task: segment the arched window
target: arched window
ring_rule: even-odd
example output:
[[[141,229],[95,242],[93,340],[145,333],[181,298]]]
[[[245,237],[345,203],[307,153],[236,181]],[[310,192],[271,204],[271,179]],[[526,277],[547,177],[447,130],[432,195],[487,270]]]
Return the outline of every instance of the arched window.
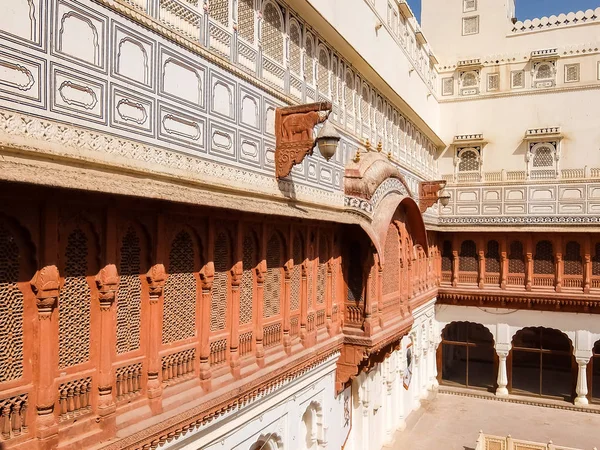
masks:
[[[482,325],[468,322],[453,322],[446,326],[442,333],[442,344],[439,348],[441,355],[438,371],[441,376],[441,383],[448,385],[457,385],[484,389],[492,391],[495,385],[495,372],[494,368],[495,354],[493,337],[490,331]]]
[[[182,230],[172,239],[169,257],[168,276],[164,289],[164,305],[162,335],[162,343],[165,344],[186,339],[195,336],[196,330],[196,279],[194,274],[195,270],[196,247],[192,235],[186,230]]]
[[[237,9],[238,31],[238,35],[249,43],[253,44],[255,40],[255,23],[254,0],[237,0]]]
[[[281,299],[280,298],[282,275],[282,266],[283,248],[281,239],[277,232],[273,232],[267,244],[267,257],[266,255],[267,271],[264,289],[264,302],[263,317],[268,318],[274,316],[279,315]]]
[[[534,258],[534,274],[555,274],[554,260],[553,247],[551,242],[547,240],[544,240],[537,243]]]
[[[479,172],[480,168],[480,160],[479,153],[474,149],[464,149],[459,151],[458,156],[459,160],[458,167],[458,172]]]
[[[360,253],[360,245],[354,241],[350,246],[348,262],[348,287],[347,300],[361,304],[364,297],[363,286],[363,278],[362,263]]]
[[[214,243],[214,251],[213,255],[214,261],[214,276],[211,293],[210,328],[211,332],[225,330],[225,319],[227,315],[227,302],[229,285],[228,280],[228,274],[232,266],[231,249],[231,245],[229,235],[222,225],[218,225]]]
[[[554,167],[554,153],[552,148],[548,145],[537,146],[532,152],[533,154],[533,162],[532,164],[534,168],[543,168]]]
[[[318,66],[318,87],[319,91],[326,96],[330,96],[330,84],[329,80],[330,60],[328,51],[323,47],[319,45]]]
[[[536,82],[543,81],[553,81],[555,76],[555,68],[553,64],[549,62],[544,62],[542,63],[538,63],[534,65],[534,78]],[[545,83],[538,86],[536,83],[536,87],[547,87]]]
[[[264,6],[262,32],[262,45],[264,53],[269,57],[281,64],[283,63],[283,19],[280,12],[275,4],[271,2],[266,2]]]
[[[21,379],[23,375],[23,322],[24,302],[23,295],[17,285],[20,275],[21,264],[23,257],[15,235],[9,227],[0,220],[0,334],[0,383]],[[8,424],[4,431],[10,430],[9,417],[3,418]],[[90,303],[85,298],[84,303]]]
[[[306,32],[305,43],[304,71],[305,80],[309,84],[314,84],[314,56],[315,58],[314,40],[312,34]]]
[[[339,99],[338,84],[339,86],[338,79],[339,76],[338,71],[338,62],[336,56],[332,59],[331,82],[332,99],[334,103],[338,103]]]
[[[319,255],[318,253],[319,260],[317,276],[317,298],[316,302],[318,306],[323,304],[326,300],[327,282],[327,263],[329,259],[329,248],[326,235],[321,233],[319,237]]]
[[[476,246],[475,242],[471,240],[466,240],[461,243],[461,247],[459,257],[459,270],[463,272],[478,272],[478,262]]]
[[[510,249],[508,259],[509,273],[514,274],[525,274],[525,268],[523,248],[522,243],[518,241],[513,241],[510,245]]]
[[[140,274],[142,274],[142,248],[140,235],[134,226],[130,225],[127,229],[121,240],[118,272],[120,276],[117,303],[116,349],[118,354],[125,353],[139,349],[140,345],[141,305],[141,285]]]
[[[290,310],[293,312],[300,309],[301,290],[302,270],[302,264],[304,260],[304,241],[300,233],[295,233],[293,245],[293,267],[291,277],[291,291]]]
[[[444,272],[452,272],[452,261],[453,257],[452,252],[452,243],[448,240],[444,240],[442,247],[441,262],[442,268],[440,269]]]
[[[600,243],[595,244],[595,250],[594,255],[592,259],[592,275],[595,276],[600,276]]]
[[[242,258],[243,274],[242,274],[240,298],[240,325],[251,324],[253,317],[253,302],[254,280],[254,269],[258,264],[258,246],[255,233],[251,230],[247,230],[244,235],[243,241]]]
[[[220,23],[226,27],[229,25],[229,0],[209,0],[208,9],[209,17],[214,20]]]
[[[478,77],[476,73],[474,72],[468,72],[463,74],[461,78],[462,82],[462,87],[464,88],[473,87],[478,85]]]
[[[517,332],[513,338],[511,354],[512,368],[512,376],[509,381],[513,392],[517,392],[549,397],[557,397],[570,402],[572,396],[573,376],[572,348],[570,339],[560,331],[547,328],[533,328],[527,327]]]
[[[351,71],[347,71],[345,78],[345,107],[348,114],[353,115],[354,113],[354,77]]]
[[[492,240],[487,242],[487,249],[485,257],[485,261],[486,273],[500,273],[500,263],[499,246],[498,241]]]
[[[566,250],[564,258],[564,275],[583,275],[583,266],[580,248],[580,243],[573,241],[569,241],[566,246]]]
[[[290,20],[290,70],[294,73],[299,76],[301,73],[301,34],[300,27],[295,20]]]
[[[383,270],[383,296],[393,294],[399,291],[400,287],[399,280],[400,264],[399,241],[399,235],[396,227],[393,223],[389,225],[384,250],[385,260]]]
[[[361,122],[368,127],[370,124],[370,93],[369,89],[367,85],[363,84],[362,88],[361,103]]]

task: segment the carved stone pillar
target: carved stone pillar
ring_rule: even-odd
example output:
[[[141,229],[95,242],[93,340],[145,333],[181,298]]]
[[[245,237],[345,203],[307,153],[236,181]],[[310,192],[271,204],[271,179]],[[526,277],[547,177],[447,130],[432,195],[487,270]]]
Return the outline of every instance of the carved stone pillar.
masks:
[[[231,319],[230,342],[230,364],[234,378],[240,378],[240,365],[239,342],[239,326],[240,322],[239,318],[240,314],[240,288],[243,272],[242,262],[238,261],[232,268],[230,272],[231,280]]]
[[[260,367],[264,367],[264,355],[265,355],[263,342],[264,334],[263,326],[264,296],[264,284],[267,270],[266,261],[263,259],[256,268],[257,290],[256,316],[255,317],[256,353],[257,363]]]
[[[307,265],[305,260],[301,265],[301,278],[300,301],[300,338],[303,345],[306,346],[307,344],[307,326],[308,308],[307,291],[308,293],[307,284]]]
[[[528,235],[525,243],[526,247],[525,275],[525,287],[527,291],[532,291],[533,265],[533,244],[531,235]]]
[[[459,261],[458,251],[453,249],[452,254],[452,287],[457,287],[458,283]]]
[[[326,316],[326,326],[328,334],[331,338],[335,333],[335,327],[332,323],[333,295],[333,291],[336,287],[332,285],[332,280],[334,279],[332,275],[335,268],[335,264],[331,259],[327,261],[326,270],[326,285],[325,294]]]
[[[149,293],[149,331],[148,354],[148,375],[147,394],[150,399],[157,399],[161,397],[162,393],[162,386],[159,377],[161,370],[161,362],[159,354],[162,338],[162,313],[161,303],[167,275],[163,264],[156,264],[147,272],[146,277],[148,283]]]
[[[100,350],[99,384],[98,415],[101,417],[106,417],[115,412],[116,408],[112,393],[112,379],[111,375],[112,363],[112,354],[114,347],[115,326],[113,318],[113,308],[120,281],[116,266],[112,263],[100,270],[95,279],[98,289],[100,308],[100,319],[101,325],[100,338],[102,343]]]
[[[502,251],[500,255],[500,272],[499,276],[500,288],[502,289],[506,289],[507,278],[508,270],[508,262],[507,253],[506,251]]]
[[[58,354],[58,319],[56,309],[58,302],[60,286],[60,275],[56,266],[50,265],[37,271],[30,283],[33,291],[36,296],[36,302],[38,310],[37,333],[38,370],[37,397],[36,407],[37,413],[37,438],[42,442],[40,448],[55,448],[58,444],[58,425],[55,418],[54,409],[57,393],[54,387],[54,377],[58,362],[57,358]]]
[[[557,254],[556,252],[556,271],[555,288],[556,292],[560,292],[562,291],[562,287],[563,273],[564,264],[562,256],[562,253],[558,252]]]
[[[587,396],[588,392],[587,381],[587,365],[589,361],[589,358],[577,358],[578,370],[576,390],[577,396],[573,404],[580,406],[584,406],[588,405],[588,401]]]
[[[507,358],[509,351],[507,350],[496,350],[499,360],[498,365],[498,369],[497,382],[498,386],[496,390],[496,396],[501,397],[506,397],[509,395],[507,387],[508,383],[507,372]]]
[[[283,344],[286,354],[291,355],[290,317],[290,295],[291,277],[293,266],[293,262],[290,258],[284,265],[284,283],[282,312],[283,330]]]
[[[481,289],[485,288],[484,287],[485,275],[485,253],[482,249],[478,253],[479,272],[478,277],[478,287]]]
[[[200,323],[200,349],[199,353],[200,359],[200,378],[202,386],[205,390],[210,390],[210,380],[211,376],[210,361],[210,343],[209,341],[210,325],[211,291],[214,279],[214,262],[210,260],[202,269],[199,274],[201,285]]]
[[[590,288],[592,272],[591,246],[591,240],[589,235],[585,237],[584,246],[584,257],[583,280],[583,290],[585,294],[590,294]]]

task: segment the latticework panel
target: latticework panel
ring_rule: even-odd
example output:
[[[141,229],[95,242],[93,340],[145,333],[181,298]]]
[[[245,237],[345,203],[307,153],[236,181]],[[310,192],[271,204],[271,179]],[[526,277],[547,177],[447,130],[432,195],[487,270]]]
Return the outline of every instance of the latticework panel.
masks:
[[[534,258],[534,274],[555,274],[554,266],[554,262],[553,247],[550,241],[545,240],[537,243]]]
[[[499,245],[497,241],[493,240],[488,242],[487,247],[487,251],[485,257],[485,269],[487,273],[500,273],[500,264]]]
[[[345,81],[345,108],[351,115],[354,111],[354,82],[353,78],[352,73],[348,72],[347,71]]]
[[[254,43],[255,25],[254,0],[238,0],[238,32],[241,37],[250,43]]]
[[[510,244],[510,249],[508,259],[509,273],[520,274],[524,274],[525,270],[524,256],[523,251],[523,247],[522,243],[518,241],[515,241]]]
[[[581,256],[580,245],[579,243],[573,241],[569,241],[566,246],[566,250],[564,258],[564,275],[583,275],[583,265]]]
[[[296,74],[300,75],[301,69],[301,35],[299,26],[295,23],[290,24],[290,70]]]
[[[533,159],[533,167],[539,168],[540,167],[554,167],[554,159],[552,149],[549,147],[539,147],[535,152]]]
[[[300,235],[296,235],[294,239],[293,248],[293,261],[294,265],[291,276],[291,287],[290,310],[295,311],[300,308],[300,297],[301,289],[302,269],[301,265],[303,261],[303,242]]]
[[[213,331],[223,330],[225,326],[228,284],[228,272],[231,268],[230,245],[229,239],[225,231],[221,231],[217,233],[214,245],[214,263],[215,271],[211,294],[210,330]]]
[[[116,345],[117,353],[120,354],[136,350],[140,347],[141,293],[141,283],[139,275],[141,271],[141,254],[140,239],[133,227],[129,227],[122,241],[120,252],[120,259],[119,270],[120,278],[119,289],[117,297],[117,336]]]
[[[82,230],[77,228],[68,235],[65,253],[65,268],[64,272],[65,282],[60,292],[59,303],[59,365],[61,369],[83,363],[89,360],[90,348],[90,290],[86,278],[88,267],[87,261],[88,255],[88,238]]]
[[[271,3],[267,3],[265,6],[263,15],[262,38],[262,47],[266,55],[278,62],[283,63],[283,35],[282,31],[283,27],[282,20],[280,14],[277,10],[275,5]]]
[[[187,231],[180,231],[172,242],[169,259],[169,274],[164,289],[164,305],[163,322],[162,343],[165,344],[189,338],[195,336],[196,296],[196,280],[194,274],[194,246],[193,239]]]
[[[594,255],[592,258],[592,275],[596,276],[600,276],[600,243],[595,244],[595,250]]]
[[[469,151],[463,151],[460,156],[460,160],[458,168],[459,172],[479,171],[479,162],[477,153],[471,150]]]
[[[360,249],[355,243],[350,250],[348,273],[348,289],[347,300],[350,301],[361,302],[363,299],[363,280],[362,265],[360,257]]]
[[[450,241],[444,241],[443,243],[441,259],[442,266],[441,270],[447,272],[452,271],[452,245]]]
[[[383,295],[393,294],[399,290],[399,265],[400,261],[399,246],[399,238],[397,229],[393,224],[389,224],[384,250],[385,261],[383,269]]]
[[[307,261],[307,302],[308,308],[312,308],[313,304],[314,290],[314,276],[313,272],[314,268],[314,261]]]
[[[267,256],[266,260],[267,266],[267,272],[265,280],[264,293],[264,302],[263,317],[268,318],[279,314],[280,310],[281,273],[282,246],[279,237],[274,233],[269,240],[267,246]]]
[[[306,82],[310,84],[314,84],[314,75],[313,71],[314,63],[314,48],[313,39],[312,35],[308,34],[305,40],[305,47],[304,70],[304,74]]]
[[[538,80],[541,80],[553,78],[553,74],[552,67],[550,64],[540,64],[537,69],[535,78]]]
[[[5,382],[21,378],[23,374],[23,309],[24,305],[23,296],[16,284],[19,278],[19,265],[20,255],[19,248],[11,231],[0,222],[0,382]]]
[[[326,50],[320,47],[318,58],[318,85],[320,92],[328,95],[330,90],[329,81],[329,57]]]
[[[337,60],[335,57],[332,62],[332,71],[331,82],[332,98],[335,103],[337,103],[339,99],[339,94],[338,90],[339,86],[338,79],[338,67]]]
[[[325,300],[326,294],[327,272],[327,263],[329,259],[328,240],[327,235],[322,235],[319,240],[319,264],[317,268],[317,296],[316,300],[317,304],[323,304]]]
[[[220,23],[225,26],[229,26],[229,0],[209,0],[208,7],[209,17]]]
[[[370,107],[369,98],[369,91],[367,87],[363,86],[361,98],[361,118],[364,124],[368,124],[370,122],[369,111],[369,105]]]
[[[243,272],[241,281],[240,304],[240,324],[246,324],[251,322],[253,317],[253,295],[254,281],[253,270],[257,263],[257,248],[256,241],[250,231],[244,237],[242,255]]]
[[[476,246],[475,242],[471,240],[467,240],[462,242],[459,257],[459,270],[467,272],[478,272],[478,264]]]
[[[375,305],[377,301],[376,286],[377,288],[377,270],[374,264],[371,268],[370,273],[369,293],[370,299],[372,305]]]

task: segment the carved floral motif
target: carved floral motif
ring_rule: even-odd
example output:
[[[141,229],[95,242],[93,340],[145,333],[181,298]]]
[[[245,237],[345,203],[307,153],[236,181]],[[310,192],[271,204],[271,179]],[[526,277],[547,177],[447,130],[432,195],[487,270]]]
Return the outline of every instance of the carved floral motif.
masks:
[[[47,266],[37,271],[30,283],[31,283],[32,289],[36,296],[36,301],[40,318],[44,319],[50,317],[53,309],[56,307],[59,295],[60,285],[60,277],[58,269],[55,265]]]

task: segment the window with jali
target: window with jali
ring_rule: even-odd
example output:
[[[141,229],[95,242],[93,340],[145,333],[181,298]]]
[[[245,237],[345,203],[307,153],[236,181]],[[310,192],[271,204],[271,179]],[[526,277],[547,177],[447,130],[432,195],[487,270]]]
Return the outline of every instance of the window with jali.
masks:
[[[326,95],[329,95],[330,88],[329,83],[329,56],[327,52],[324,48],[319,48],[318,65],[318,87],[320,92]]]
[[[348,289],[347,300],[350,301],[361,302],[363,299],[363,279],[362,264],[360,254],[360,246],[354,242],[350,245],[348,261]]]
[[[76,228],[68,235],[65,252],[64,284],[60,292],[59,303],[59,368],[62,369],[89,361],[90,347],[90,290],[86,278],[88,267],[88,256],[89,246],[88,237],[82,229]]]
[[[555,274],[554,262],[553,247],[551,242],[546,240],[542,240],[536,244],[536,249],[534,257],[534,274]]]
[[[305,40],[305,46],[304,69],[304,76],[307,83],[312,84],[314,83],[314,55],[315,55],[313,39],[312,34],[308,33]]]
[[[364,86],[363,86],[362,90],[361,103],[361,118],[364,124],[368,125],[370,121],[369,104],[369,91],[368,87]]]
[[[523,244],[519,241],[513,241],[510,245],[510,249],[508,258],[509,272],[513,274],[525,274],[525,268],[523,248]]]
[[[352,115],[354,111],[354,81],[353,76],[351,72],[347,72],[345,82],[345,107],[347,111]]]
[[[549,147],[545,146],[543,147],[539,147],[535,152],[533,158],[533,167],[539,168],[540,167],[554,167],[554,159],[552,149]]]
[[[485,255],[485,269],[487,273],[500,273],[500,264],[499,245],[497,241],[493,240],[487,243],[487,251]]]
[[[458,172],[468,172],[479,171],[479,160],[478,156],[476,152],[472,150],[465,150],[467,151],[462,151],[459,157],[459,161]]]
[[[122,239],[120,250],[119,270],[120,278],[117,300],[117,334],[116,345],[118,355],[139,349],[140,345],[141,294],[141,283],[140,279],[141,267],[141,252],[140,239],[134,227],[130,226]]]
[[[580,243],[573,241],[569,241],[566,246],[566,250],[564,258],[564,275],[583,275],[583,266],[580,247]]]
[[[265,278],[264,295],[264,300],[263,317],[267,318],[278,315],[280,311],[280,303],[282,259],[282,243],[277,233],[273,233],[270,238],[267,244],[267,255],[266,259],[267,267],[267,273]]]
[[[237,6],[238,10],[238,33],[243,39],[250,43],[254,43],[255,26],[254,7],[254,0],[238,0]]]
[[[214,19],[220,23],[225,26],[229,26],[229,0],[209,0],[208,5],[208,10],[210,18]]]
[[[478,260],[477,256],[476,245],[474,241],[470,240],[462,241],[459,257],[459,270],[466,272],[478,272]]]
[[[20,251],[15,237],[9,228],[0,221],[0,383],[15,380],[21,378],[23,374],[23,311],[24,305],[23,296],[17,285],[19,279],[20,259]]]
[[[262,32],[262,47],[265,54],[279,63],[283,63],[283,33],[282,35],[283,25],[281,15],[277,10],[277,6],[270,2],[269,2],[264,6]]]
[[[592,275],[596,276],[600,276],[600,243],[595,244],[595,250],[594,255],[592,258]]]
[[[295,22],[291,22],[290,27],[290,70],[296,74],[300,76],[301,68],[301,35],[300,28]]]
[[[393,224],[389,224],[384,250],[383,283],[383,295],[393,294],[399,290],[399,264],[400,260],[399,247],[399,237],[397,227]]]
[[[293,267],[291,277],[291,288],[290,311],[297,311],[300,307],[300,300],[302,272],[303,252],[303,239],[299,233],[294,237],[293,248]]]
[[[452,245],[450,241],[447,240],[443,242],[441,258],[442,267],[442,271],[448,272],[452,271],[452,257],[453,259],[452,250]]]
[[[169,257],[168,277],[164,289],[164,304],[162,338],[162,343],[165,344],[194,337],[196,333],[195,321],[196,313],[196,279],[194,274],[195,246],[191,235],[187,231],[181,230],[172,241]]]
[[[254,279],[253,270],[258,264],[256,239],[252,231],[247,231],[244,237],[243,243],[242,256],[243,271],[241,284],[240,301],[240,324],[246,324],[251,322],[253,317],[253,297]]]
[[[326,235],[321,235],[319,239],[319,261],[317,277],[317,304],[324,304],[326,297],[327,273],[327,262],[329,258],[329,254]]]
[[[214,243],[214,265],[215,271],[211,293],[211,302],[210,327],[211,331],[218,331],[225,329],[225,320],[227,312],[228,273],[231,268],[231,263],[230,240],[225,230],[217,231]],[[222,225],[217,227],[219,229]]]

